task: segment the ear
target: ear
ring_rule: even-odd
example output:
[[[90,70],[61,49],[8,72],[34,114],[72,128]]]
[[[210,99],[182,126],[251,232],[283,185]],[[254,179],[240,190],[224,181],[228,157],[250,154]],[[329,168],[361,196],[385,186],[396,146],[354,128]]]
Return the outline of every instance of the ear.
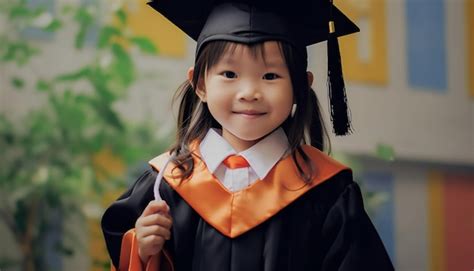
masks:
[[[204,88],[204,84],[198,83],[197,87],[195,87],[193,83],[194,72],[194,68],[193,66],[188,69],[187,76],[189,82],[193,87],[197,96],[201,99],[202,102],[206,102],[206,93]]]
[[[308,85],[310,89],[312,85],[314,80],[314,76],[312,72],[308,71],[307,70]]]

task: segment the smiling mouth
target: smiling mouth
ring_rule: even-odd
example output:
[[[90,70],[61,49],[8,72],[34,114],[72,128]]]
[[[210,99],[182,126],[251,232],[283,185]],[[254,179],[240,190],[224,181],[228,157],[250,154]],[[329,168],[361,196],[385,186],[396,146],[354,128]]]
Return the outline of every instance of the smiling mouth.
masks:
[[[262,112],[251,110],[245,110],[243,111],[232,111],[232,113],[240,115],[244,117],[251,118],[255,118],[266,114],[266,112]]]

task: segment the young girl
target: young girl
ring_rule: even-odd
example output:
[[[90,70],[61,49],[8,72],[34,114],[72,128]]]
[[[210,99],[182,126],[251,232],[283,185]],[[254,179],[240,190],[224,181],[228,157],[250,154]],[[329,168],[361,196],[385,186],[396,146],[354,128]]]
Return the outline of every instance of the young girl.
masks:
[[[151,168],[144,173],[127,192],[108,208],[103,217],[102,226],[114,269],[127,270],[394,270],[377,232],[365,212],[359,187],[352,179],[351,171],[323,153],[325,133],[316,95],[311,88],[313,76],[307,69],[307,45],[357,31],[357,27],[327,1],[295,3],[290,6],[274,1],[253,3],[235,2],[222,3],[195,1],[161,0],[149,4],[198,41],[195,64],[188,72],[188,80],[179,90],[180,103],[176,144],[167,152],[150,161]],[[331,78],[331,92],[342,91],[339,79]],[[336,32],[322,29],[330,20],[339,28]],[[340,66],[329,65],[330,77],[338,76]],[[332,39],[329,46],[337,46]]]

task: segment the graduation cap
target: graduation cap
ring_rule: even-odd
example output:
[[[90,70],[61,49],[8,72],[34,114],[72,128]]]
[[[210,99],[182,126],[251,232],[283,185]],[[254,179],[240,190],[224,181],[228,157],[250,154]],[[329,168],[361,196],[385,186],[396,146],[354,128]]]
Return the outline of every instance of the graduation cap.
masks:
[[[359,28],[338,9],[333,5],[332,0],[295,0],[291,1],[277,0],[233,0],[209,0],[205,1],[187,0],[155,0],[148,3],[151,7],[155,9],[197,42],[196,53],[196,58],[207,43],[211,41],[222,40],[247,44],[258,43],[270,40],[284,41],[294,46],[307,57],[306,46],[328,40],[328,82],[331,110],[331,117],[335,135],[345,135],[351,132],[351,127],[344,82],[342,74],[341,61],[337,37],[357,32]]]

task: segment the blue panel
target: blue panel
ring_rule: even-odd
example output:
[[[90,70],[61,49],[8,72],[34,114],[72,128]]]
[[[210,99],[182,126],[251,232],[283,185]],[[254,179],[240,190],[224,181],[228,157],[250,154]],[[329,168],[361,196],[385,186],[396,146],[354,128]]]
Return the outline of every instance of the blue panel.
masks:
[[[96,43],[98,38],[99,33],[99,29],[98,20],[94,17],[92,24],[88,28],[86,32],[85,39],[85,44],[95,46]],[[96,11],[96,14],[100,14],[100,6],[99,8],[100,1],[94,0],[80,0],[81,7],[90,8]]]
[[[63,219],[63,215],[61,210],[57,208],[49,210],[47,216],[51,223],[46,230],[41,236],[44,242],[43,245],[44,246],[43,259],[45,263],[46,270],[62,270],[62,257],[64,256],[62,252],[63,226],[62,228]]]
[[[406,0],[407,30],[406,28],[408,76],[408,81],[411,86],[430,91],[439,92],[445,92],[447,88],[446,57],[446,45],[444,4],[442,0]]]
[[[394,227],[395,223],[394,218],[394,210],[393,179],[392,175],[388,172],[364,172],[361,177],[362,188],[365,193],[365,204],[367,210],[368,204],[368,200],[371,196],[366,195],[374,193],[378,196],[383,196],[384,200],[373,209],[369,210],[369,215],[383,242],[393,263],[395,263],[395,250]]]
[[[21,33],[25,38],[44,40],[49,40],[53,38],[55,33],[42,30],[42,29],[30,27],[30,28],[23,29],[25,30]],[[26,5],[30,8],[34,9],[35,8],[40,8],[51,13],[54,17],[55,9],[55,1],[53,0],[27,0]]]

